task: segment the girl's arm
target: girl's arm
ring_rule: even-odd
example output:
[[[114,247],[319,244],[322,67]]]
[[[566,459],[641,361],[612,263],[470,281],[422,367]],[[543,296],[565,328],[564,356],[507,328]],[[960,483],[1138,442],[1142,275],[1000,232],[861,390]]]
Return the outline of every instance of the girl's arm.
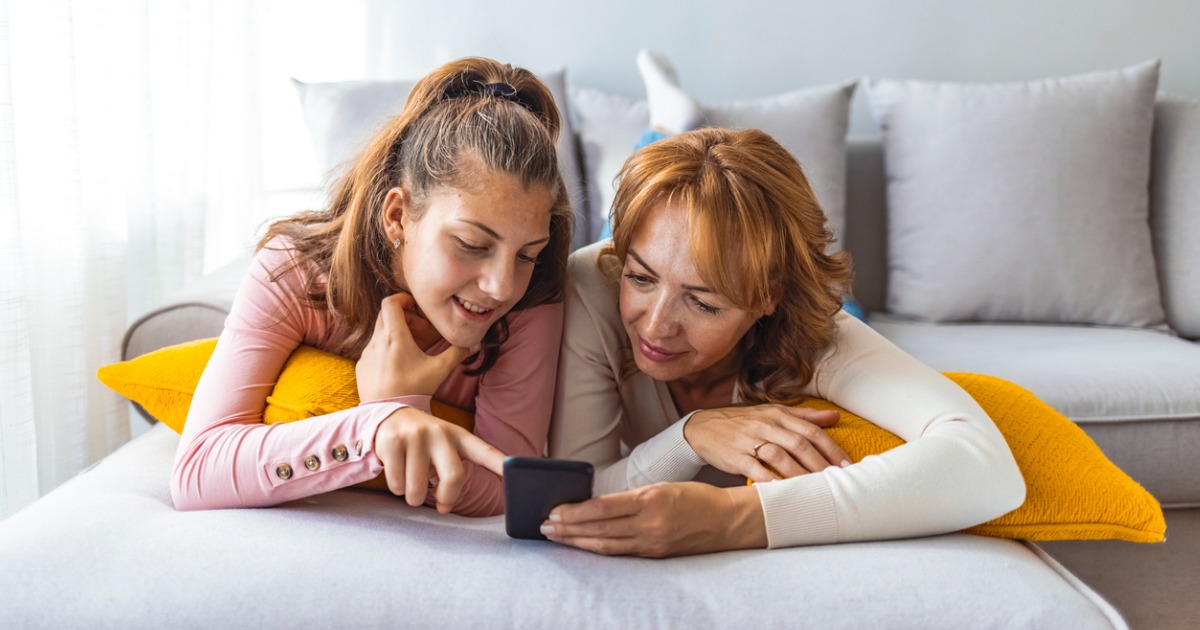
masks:
[[[293,268],[278,281],[269,279],[273,270],[291,261],[288,250],[263,248],[255,258],[233,304],[217,346],[197,386],[176,456],[172,480],[172,497],[178,510],[268,506],[350,485],[376,477],[383,467],[373,450],[377,428],[390,414],[408,405],[428,411],[428,396],[403,397],[364,404],[355,408],[294,423],[264,425],[261,420],[266,401],[289,355],[303,342],[318,346],[329,331],[326,313],[302,303],[303,272]]]
[[[495,365],[480,377],[475,395],[475,434],[508,456],[543,457],[551,414],[563,321],[562,303],[554,303],[508,314],[510,334]],[[455,513],[471,516],[488,516],[504,513],[503,483],[500,476],[464,458],[465,481],[459,503],[454,506]],[[434,505],[434,490],[430,492],[425,504]]]

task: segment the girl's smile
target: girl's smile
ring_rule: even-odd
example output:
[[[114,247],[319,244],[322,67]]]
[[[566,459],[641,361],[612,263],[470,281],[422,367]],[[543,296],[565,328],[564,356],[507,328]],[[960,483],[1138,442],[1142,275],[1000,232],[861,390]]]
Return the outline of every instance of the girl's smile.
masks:
[[[419,208],[402,189],[391,189],[385,202],[389,238],[403,239],[394,266],[398,283],[412,294],[420,312],[440,336],[456,347],[471,347],[479,344],[490,327],[517,304],[529,286],[538,256],[548,242],[552,196],[549,186],[525,187],[519,177],[478,167],[479,173],[466,188],[445,187],[434,190]],[[419,273],[405,271],[420,269]]]

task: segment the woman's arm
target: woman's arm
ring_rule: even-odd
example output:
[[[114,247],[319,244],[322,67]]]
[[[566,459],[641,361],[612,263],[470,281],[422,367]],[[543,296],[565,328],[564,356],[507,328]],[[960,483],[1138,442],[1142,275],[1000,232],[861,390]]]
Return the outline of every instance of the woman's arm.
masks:
[[[480,377],[475,398],[475,434],[508,456],[543,457],[550,422],[563,320],[562,303],[554,303],[508,314],[510,334],[495,365]],[[454,512],[469,516],[486,516],[504,513],[503,483],[500,476],[468,460],[462,460],[465,478],[460,501],[455,505]],[[425,504],[433,505],[435,493],[431,490]]]
[[[762,501],[768,537],[771,547],[933,535],[966,528],[1005,514],[1024,503],[1025,484],[1009,448],[995,424],[970,395],[941,374],[912,357],[858,320],[844,313],[838,314],[839,336],[818,365],[816,376],[807,393],[826,399],[905,439],[904,445],[846,468],[829,468],[820,473],[756,485]]]
[[[845,468],[831,467],[815,473],[743,488],[711,489],[694,484],[662,484],[556,508],[546,526],[547,537],[597,552],[654,556],[677,555],[766,545],[773,547],[924,536],[956,531],[998,517],[1022,505],[1025,485],[1006,442],[989,417],[966,392],[940,374],[911,357],[853,317],[840,313],[838,339],[818,364],[817,377],[807,393],[827,399],[901,437],[907,444]],[[761,504],[761,520],[746,511]],[[700,508],[724,504],[724,512]]]
[[[647,408],[661,405],[650,380],[643,378],[620,382],[620,370],[628,361],[629,344],[620,322],[615,285],[604,277],[596,265],[597,254],[603,242],[580,250],[571,256],[565,303],[563,338],[549,447],[550,457],[588,461],[596,468],[594,490],[599,495],[664,481],[692,480],[704,464],[684,439],[683,428],[687,418],[669,424],[664,420],[665,429],[634,447],[627,457],[621,456],[622,426],[624,422],[646,421],[646,417],[625,418],[625,404],[646,409],[645,416],[668,417],[664,410]]]
[[[303,274],[296,268],[275,282],[270,279],[272,271],[291,260],[288,250],[262,249],[255,258],[233,304],[217,346],[197,386],[177,453],[172,479],[172,494],[176,507],[183,510],[267,506],[339,488],[375,477],[383,467],[373,450],[377,427],[391,414],[408,405],[428,411],[428,396],[403,397],[360,405],[355,408],[295,423],[264,425],[261,420],[266,401],[289,355],[303,342],[318,346],[328,327],[322,312],[302,304]]]

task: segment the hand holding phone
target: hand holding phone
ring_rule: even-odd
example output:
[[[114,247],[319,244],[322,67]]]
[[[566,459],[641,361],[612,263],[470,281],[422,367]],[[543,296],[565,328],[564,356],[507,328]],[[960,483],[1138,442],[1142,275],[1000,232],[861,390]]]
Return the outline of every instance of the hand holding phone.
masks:
[[[593,468],[590,463],[579,461],[516,457],[506,457],[503,466],[504,489],[506,506],[505,512],[506,532],[510,537],[522,539],[547,540],[540,532],[541,524],[547,519],[551,510],[560,504],[580,502],[592,498]]]

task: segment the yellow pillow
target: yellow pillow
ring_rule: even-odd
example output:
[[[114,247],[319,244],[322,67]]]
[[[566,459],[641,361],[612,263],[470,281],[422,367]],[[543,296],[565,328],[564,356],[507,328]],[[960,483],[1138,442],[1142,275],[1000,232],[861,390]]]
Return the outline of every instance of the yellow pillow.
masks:
[[[1026,501],[1017,510],[964,531],[972,534],[1032,540],[1119,539],[1135,542],[1162,542],[1165,538],[1166,525],[1158,500],[1110,461],[1080,427],[1020,386],[997,377],[965,373],[945,373],[948,377],[969,393],[993,419],[1009,445],[1027,486]],[[904,444],[899,437],[824,400],[811,399],[802,403],[806,407],[837,410],[842,414],[839,423],[827,431],[855,462]]]
[[[215,348],[217,339],[212,338],[183,343],[150,352],[130,360],[102,367],[98,372],[99,379],[115,391],[137,403],[152,416],[178,433],[182,432],[196,385]],[[264,422],[268,424],[296,421],[353,407],[359,403],[354,361],[303,344],[287,360],[264,409]],[[474,413],[431,399],[431,412],[438,417],[473,432]],[[359,483],[355,487],[390,493],[383,473],[375,478]]]
[[[111,389],[137,403],[152,416],[177,432],[182,432],[196,385],[215,348],[216,339],[202,339],[160,349],[130,360],[105,366],[98,371],[98,378]],[[353,407],[359,403],[354,361],[308,346],[300,346],[289,358],[267,401],[263,419],[266,424],[296,421]],[[469,430],[474,428],[474,414],[434,399],[430,404],[433,415]]]
[[[1020,386],[996,377],[950,372],[946,375],[972,395],[994,420],[1010,446],[1027,485],[1026,501],[1021,507],[1001,517],[965,531],[973,534],[1034,540],[1101,539],[1115,538],[1136,542],[1161,542],[1166,528],[1160,505],[1149,493],[1108,460],[1083,430]],[[181,431],[195,386],[216,344],[210,339],[164,348],[127,361],[106,366],[99,371],[100,380],[119,393],[140,404],[147,412],[177,431]],[[266,423],[287,422],[348,408],[358,403],[353,361],[303,345],[289,359],[268,401],[264,416]],[[855,462],[903,444],[898,437],[826,401],[813,399],[803,403],[808,407],[839,410],[842,420],[828,431]],[[433,414],[471,430],[474,415],[434,400]]]

